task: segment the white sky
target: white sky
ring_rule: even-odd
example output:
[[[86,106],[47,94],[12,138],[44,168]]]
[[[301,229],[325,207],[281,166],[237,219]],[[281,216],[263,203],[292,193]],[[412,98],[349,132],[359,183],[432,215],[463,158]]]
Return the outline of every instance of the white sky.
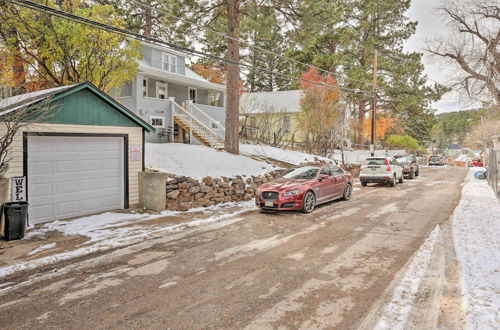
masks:
[[[450,33],[449,27],[445,23],[442,17],[436,12],[436,8],[440,5],[441,0],[412,0],[412,4],[406,15],[413,21],[418,21],[416,32],[405,44],[403,48],[407,51],[415,51],[424,53],[424,55],[428,54],[422,50],[426,47],[426,41],[439,36],[445,36]],[[448,71],[443,65],[444,64],[429,56],[424,56],[425,72],[429,78],[445,85],[448,85],[448,79],[453,73],[450,68]],[[444,95],[440,101],[433,104],[433,107],[436,108],[438,113],[461,110],[474,107],[471,103],[460,99],[458,93],[451,92]]]

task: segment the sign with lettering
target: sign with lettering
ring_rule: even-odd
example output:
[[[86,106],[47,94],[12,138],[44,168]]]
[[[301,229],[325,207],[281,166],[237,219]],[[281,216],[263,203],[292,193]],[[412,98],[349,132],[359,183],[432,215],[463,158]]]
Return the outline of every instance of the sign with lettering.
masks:
[[[139,146],[131,146],[131,160],[134,161],[140,161],[142,158],[142,154],[141,147]]]
[[[23,177],[13,177],[11,178],[12,182],[12,201],[26,201],[26,177],[22,176]]]

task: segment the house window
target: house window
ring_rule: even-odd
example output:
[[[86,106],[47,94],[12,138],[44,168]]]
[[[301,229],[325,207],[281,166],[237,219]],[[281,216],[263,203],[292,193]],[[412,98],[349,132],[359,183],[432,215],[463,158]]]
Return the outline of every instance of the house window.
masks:
[[[220,101],[221,97],[221,93],[217,92],[213,93],[209,93],[208,96],[208,105],[215,106],[220,106],[221,102]]]
[[[285,115],[283,121],[283,129],[284,133],[290,133],[291,129],[291,119],[289,115]]]
[[[165,128],[164,117],[160,116],[150,116],[150,122],[151,126],[155,127],[156,128]]]
[[[194,103],[197,103],[197,90],[198,89],[189,87],[188,89],[189,99],[191,101]]]
[[[142,89],[143,93],[143,97],[147,97],[148,95],[147,96],[148,92],[147,94],[148,88],[148,79],[143,79],[143,87]]]
[[[173,73],[177,73],[177,57],[174,55],[169,54],[167,53],[163,53],[163,64],[162,66],[163,70],[168,71]]]
[[[168,94],[168,86],[166,83],[160,82],[156,82],[156,98],[165,99],[167,98]]]

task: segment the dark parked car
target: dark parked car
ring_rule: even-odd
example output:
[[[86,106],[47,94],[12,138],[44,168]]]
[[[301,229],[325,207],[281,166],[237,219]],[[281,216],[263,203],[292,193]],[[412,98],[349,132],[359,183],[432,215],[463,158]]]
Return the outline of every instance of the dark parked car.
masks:
[[[415,156],[411,155],[405,155],[403,156],[397,156],[395,157],[397,160],[399,164],[403,166],[403,174],[407,176],[410,180],[415,178],[415,176],[419,176],[419,167]]]
[[[322,165],[318,166],[308,166],[297,168],[283,176],[283,177],[262,185],[257,189],[255,201],[257,206],[264,210],[301,210],[306,213],[312,212],[316,205],[341,198],[348,201],[351,197],[353,184],[353,178],[351,174],[346,172],[337,165]]]
[[[430,166],[432,165],[441,166],[445,165],[445,161],[444,161],[443,157],[439,156],[430,156],[428,160],[428,165]]]

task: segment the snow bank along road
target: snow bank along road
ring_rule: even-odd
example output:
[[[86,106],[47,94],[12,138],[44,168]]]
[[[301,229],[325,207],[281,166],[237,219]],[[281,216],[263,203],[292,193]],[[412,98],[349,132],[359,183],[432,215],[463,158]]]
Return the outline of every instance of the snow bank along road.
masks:
[[[421,177],[392,188],[379,185],[356,189],[350,202],[331,202],[306,215],[298,213],[262,214],[257,210],[202,227],[162,237],[115,251],[81,258],[5,277],[0,284],[0,328],[44,328],[80,329],[84,328],[213,329],[332,328],[349,329],[368,324],[381,324],[376,319],[384,309],[384,296],[390,301],[394,284],[408,266],[415,267],[411,256],[427,253],[420,247],[430,245],[437,236],[436,225],[445,228],[458,201],[466,169],[456,168],[437,169],[428,168],[421,170]],[[406,313],[408,322],[422,326],[414,316],[420,314],[411,310]],[[385,316],[399,318],[402,311],[393,311]],[[420,295],[416,305],[426,301],[426,295]],[[450,308],[440,308],[439,301],[436,310],[446,313]],[[438,316],[446,327],[449,318]],[[399,320],[385,320],[393,326]],[[415,306],[415,310],[426,311]]]

